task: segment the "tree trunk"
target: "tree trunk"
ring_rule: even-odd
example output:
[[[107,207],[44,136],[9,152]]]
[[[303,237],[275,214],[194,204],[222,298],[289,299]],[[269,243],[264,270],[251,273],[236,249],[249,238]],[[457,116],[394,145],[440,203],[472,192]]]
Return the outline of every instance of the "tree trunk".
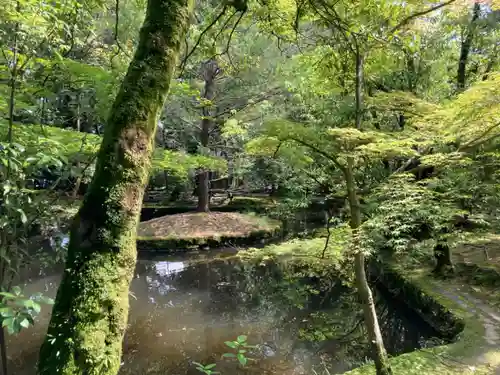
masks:
[[[210,199],[209,194],[210,190],[209,177],[209,171],[203,169],[199,171],[198,177],[198,190],[197,188],[198,202],[197,211],[202,212],[209,212],[210,208]],[[210,120],[204,118],[201,123],[200,140],[202,150],[206,150],[208,148],[209,138],[210,124]]]
[[[75,166],[78,174],[76,177],[76,181],[74,187],[72,196],[75,198],[78,196],[82,178],[82,176],[80,173],[80,163],[77,159]],[[81,126],[80,104],[80,92],[78,92],[77,101],[77,132],[80,132]]]
[[[2,363],[2,375],[8,375],[8,368],[7,363],[8,359],[7,352],[7,346],[5,336],[5,332],[4,327],[0,327],[0,355]],[[0,301],[3,302],[3,296]]]
[[[460,92],[464,90],[466,85],[466,69],[469,53],[472,46],[477,20],[479,18],[480,8],[480,4],[476,1],[473,8],[472,14],[472,18],[467,30],[465,39],[462,41],[459,61],[457,75],[457,90]]]
[[[485,70],[483,74],[482,79],[484,81],[488,79],[489,75],[493,69],[494,66],[496,61],[495,62],[496,51],[493,56],[489,59]]]
[[[392,373],[383,341],[379,325],[372,293],[369,286],[365,270],[365,261],[363,253],[357,249],[355,256],[355,266],[356,284],[358,292],[362,305],[365,323],[368,335],[368,339],[372,347],[372,358],[374,361],[377,375],[391,375]],[[344,171],[348,196],[348,200],[351,213],[350,225],[353,232],[354,240],[361,224],[361,209],[356,190],[353,171],[353,157],[347,157],[347,165]]]
[[[17,79],[18,71],[18,43],[19,23],[16,23],[14,31],[14,37],[13,56],[10,81],[9,83],[10,89],[9,101],[8,114],[8,127],[7,142],[10,143],[12,142],[15,101],[15,95]],[[16,4],[16,12],[19,13],[20,11],[20,5],[19,0]]]
[[[213,101],[215,94],[215,79],[220,72],[216,60],[210,60],[205,63],[204,62],[203,73],[205,84],[204,93],[202,97],[208,102],[203,105],[200,135],[200,141],[202,153],[206,153],[209,146],[209,138],[213,123],[211,107],[213,107]],[[198,205],[197,210],[200,212],[209,212],[210,200],[210,194],[209,171],[200,169],[198,177]]]
[[[436,266],[432,272],[439,275],[445,275],[449,273],[454,273],[454,268],[451,255],[451,251],[447,241],[441,240],[435,245],[434,250],[434,256],[436,260]]]
[[[410,92],[415,93],[415,85],[416,87],[414,80],[416,79],[417,75],[415,65],[415,61],[414,57],[409,51],[405,50],[406,68],[406,75],[407,79],[408,89]]]
[[[110,114],[98,156],[95,174],[79,211],[73,221],[65,269],[57,294],[46,339],[41,348],[38,369],[38,375],[116,375],[120,367],[123,334],[127,325],[129,287],[136,263],[136,233],[142,201],[150,167],[157,121],[167,95],[180,48],[184,40],[192,7],[192,0],[149,0],[145,21],[140,33],[139,44]]]
[[[358,47],[356,45],[355,62],[355,68],[356,72],[355,79],[355,125],[358,130],[361,129],[362,118],[363,112],[363,79],[364,57]]]

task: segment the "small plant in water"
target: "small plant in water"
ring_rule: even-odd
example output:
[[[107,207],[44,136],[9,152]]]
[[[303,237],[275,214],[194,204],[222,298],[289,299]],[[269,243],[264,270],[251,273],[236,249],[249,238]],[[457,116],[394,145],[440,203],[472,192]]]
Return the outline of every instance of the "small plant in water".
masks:
[[[229,352],[222,355],[223,358],[233,358],[237,359],[239,363],[243,366],[247,364],[250,359],[246,355],[248,349],[258,348],[256,346],[248,345],[247,341],[247,336],[243,335],[239,335],[235,341],[226,341],[225,344],[228,347],[234,350],[234,352]],[[216,366],[214,363],[205,365],[197,362],[193,362],[197,370],[207,375],[218,374],[220,373],[214,370]]]
[[[197,370],[207,375],[218,374],[219,372],[213,370],[216,366],[216,364],[212,363],[213,364],[204,365],[197,362],[193,362],[193,363],[196,367]]]
[[[252,349],[257,347],[253,346],[247,344],[247,336],[241,335],[237,337],[236,341],[225,341],[225,345],[234,350],[234,352],[228,353],[224,353],[222,357],[229,358],[236,358],[242,366],[246,365],[249,359],[250,358],[246,357],[247,349]]]

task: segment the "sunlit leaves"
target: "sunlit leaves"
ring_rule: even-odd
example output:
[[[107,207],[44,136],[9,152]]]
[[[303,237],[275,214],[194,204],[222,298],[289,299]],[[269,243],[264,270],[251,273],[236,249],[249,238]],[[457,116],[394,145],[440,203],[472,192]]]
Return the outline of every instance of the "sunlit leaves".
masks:
[[[92,162],[100,146],[102,138],[94,134],[84,133],[49,126],[37,125],[14,125],[13,135],[15,140],[33,152],[40,149],[51,150],[51,155],[57,156],[66,160],[79,161],[85,163]],[[226,164],[220,159],[198,155],[189,155],[185,153],[156,148],[154,152],[153,157],[153,169],[160,170],[168,170],[177,175],[185,177],[189,170],[201,167],[205,167],[214,170],[225,170]],[[7,130],[7,124],[0,122],[0,137],[5,137]],[[50,162],[54,165],[54,160]]]
[[[247,134],[247,130],[239,123],[237,119],[232,118],[225,122],[224,126],[222,130],[222,137],[227,138],[240,136],[244,136]]]
[[[451,200],[447,200],[442,195],[426,187],[425,183],[416,183],[412,174],[398,174],[389,179],[386,183],[381,185],[372,197],[374,210],[370,214],[371,218],[362,225],[363,232],[361,239],[363,246],[377,250],[381,248],[385,248],[395,252],[408,251],[408,246],[413,242],[432,238],[438,234],[442,228],[448,225],[453,215],[459,212]]]
[[[359,152],[359,156],[363,156],[373,161],[374,160],[391,159],[404,157],[407,158],[418,155],[418,153],[414,147],[415,143],[412,139],[404,140],[392,139],[388,138],[384,140],[384,138],[380,138],[375,142],[357,147],[357,151]]]
[[[432,113],[440,108],[438,105],[424,100],[409,92],[398,91],[386,92],[379,92],[375,95],[367,99],[367,106],[384,116],[393,116],[401,114],[405,115],[407,121],[413,118],[419,118],[427,114]]]
[[[441,109],[423,118],[423,119],[417,122],[425,127],[431,127],[433,131],[441,133],[442,137],[450,142],[455,142],[459,145],[459,149],[463,149],[467,151],[472,148],[485,144],[496,139],[500,134],[500,74],[492,74],[490,79],[475,84]]]
[[[255,9],[254,11],[256,16],[259,21],[259,26],[262,30],[279,35],[284,38],[291,37],[294,32],[295,20],[297,12],[297,2],[293,0],[272,0],[266,2],[264,6],[258,3],[254,5]]]
[[[359,163],[365,163],[361,160],[370,160],[397,157],[412,156],[416,154],[415,147],[416,141],[410,137],[406,138],[397,133],[394,134],[370,131],[362,131],[352,128],[323,128],[318,125],[310,125],[281,120],[273,120],[266,123],[266,133],[270,138],[261,139],[259,143],[260,147],[270,152],[282,142],[279,152],[288,147],[298,147],[307,150],[308,154],[335,160],[342,163],[343,157],[349,154],[357,157]],[[251,146],[256,147],[250,143]]]
[[[490,79],[486,81],[478,83],[462,94],[447,108],[448,112],[445,115],[451,122],[449,130],[450,133],[454,132],[461,138],[466,141],[474,141],[477,137],[477,141],[482,141],[493,138],[500,133],[500,74],[492,74]]]
[[[304,167],[314,162],[314,160],[308,153],[306,148],[291,141],[280,141],[277,137],[271,136],[260,136],[251,140],[246,144],[245,151],[247,153],[254,156],[265,156],[275,158],[281,158],[295,167]]]
[[[153,158],[153,168],[159,170],[167,170],[174,175],[181,177],[187,177],[189,171],[199,168],[203,168],[209,170],[224,172],[227,167],[225,160],[214,157],[199,155],[193,155],[178,151],[165,150],[158,148],[154,151]]]

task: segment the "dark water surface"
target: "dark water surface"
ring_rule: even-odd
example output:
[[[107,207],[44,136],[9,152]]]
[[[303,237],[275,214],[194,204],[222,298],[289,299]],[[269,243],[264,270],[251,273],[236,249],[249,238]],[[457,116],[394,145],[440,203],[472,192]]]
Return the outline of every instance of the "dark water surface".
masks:
[[[120,374],[189,375],[199,374],[192,362],[217,363],[216,370],[222,374],[325,375],[327,368],[333,375],[361,365],[369,355],[363,327],[361,311],[354,293],[333,276],[321,276],[321,283],[311,272],[288,263],[245,263],[232,257],[220,257],[220,253],[206,252],[197,256],[166,256],[139,260],[131,289],[129,325],[124,342],[123,364]],[[436,333],[405,307],[392,304],[376,290],[377,308],[387,350],[392,356],[421,347]],[[8,343],[11,373],[15,375],[34,375],[38,351],[47,328],[51,308],[44,308],[35,326],[14,337],[10,337]],[[221,358],[222,354],[231,351],[223,342],[236,339],[237,335],[248,335],[248,344],[259,345],[246,354],[252,360],[243,368],[236,361]],[[60,277],[56,276],[37,276],[25,286],[25,295],[40,292],[54,298]]]

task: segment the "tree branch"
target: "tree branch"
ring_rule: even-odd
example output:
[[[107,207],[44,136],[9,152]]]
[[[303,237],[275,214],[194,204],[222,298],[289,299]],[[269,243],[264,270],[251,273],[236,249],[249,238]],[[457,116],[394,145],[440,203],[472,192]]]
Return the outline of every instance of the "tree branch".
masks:
[[[250,103],[248,102],[239,106],[230,108],[216,114],[212,117],[215,119],[228,114],[232,112],[231,111],[235,110],[236,111],[240,111],[247,108],[260,103],[280,93],[279,88],[277,88],[272,91],[254,100]]]
[[[489,141],[490,140],[500,136],[500,135],[496,134],[493,136],[485,139],[481,139],[490,133],[492,131],[500,126],[500,122],[497,122],[484,131],[482,134],[471,140],[462,146],[459,147],[458,152],[463,152],[469,149],[474,148]]]
[[[212,21],[201,33],[198,38],[193,47],[186,55],[184,58],[181,63],[179,77],[181,77],[185,69],[188,60],[193,54],[201,42],[205,34],[224,16],[227,10],[227,5],[224,5],[223,9],[221,11]]]
[[[287,138],[283,140],[291,140],[296,142],[304,146],[309,148],[313,151],[323,156],[327,159],[331,161],[339,170],[343,172],[345,171],[345,167],[341,165],[337,158],[321,150],[315,146],[303,140],[293,137],[287,137]]]
[[[131,57],[128,53],[121,45],[120,41],[119,40],[119,8],[120,4],[119,0],[115,0],[115,22],[114,33],[113,37],[116,44],[118,48],[118,51],[111,57],[110,62],[112,64],[114,59],[118,56],[120,52],[123,52],[126,56],[130,58]]]
[[[391,29],[389,33],[392,34],[399,29],[406,25],[411,21],[414,19],[432,12],[450,4],[456,1],[457,0],[450,0],[443,3],[439,4],[435,6],[419,12],[414,13],[402,20],[401,22]]]
[[[232,28],[226,44],[225,50],[219,54],[217,54],[213,57],[219,56],[225,54],[227,54],[230,64],[232,65],[235,70],[236,70],[236,68],[233,63],[230,56],[229,51],[230,44],[234,33],[238,25],[243,17],[245,13],[246,12],[242,12]]]

